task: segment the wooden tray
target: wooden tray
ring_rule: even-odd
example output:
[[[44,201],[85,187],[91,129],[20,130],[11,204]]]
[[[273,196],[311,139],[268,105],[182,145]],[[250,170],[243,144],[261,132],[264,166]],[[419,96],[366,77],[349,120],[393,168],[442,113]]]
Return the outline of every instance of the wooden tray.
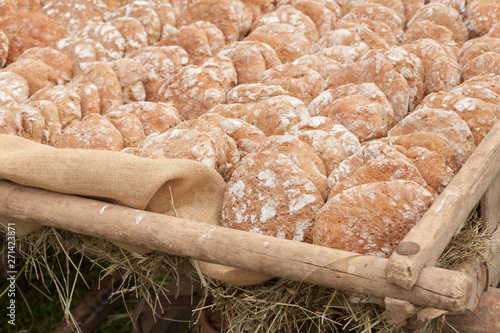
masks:
[[[387,321],[396,324],[404,322],[410,315],[420,314],[419,319],[425,320],[447,312],[462,313],[474,310],[484,290],[499,283],[500,270],[492,262],[500,263],[499,256],[495,253],[490,263],[477,259],[469,261],[455,271],[433,267],[448,243],[480,201],[482,218],[487,224],[488,238],[499,239],[498,223],[500,219],[500,124],[497,124],[490,132],[424,216],[408,234],[388,259],[354,253],[240,231],[130,208],[90,199],[26,187],[6,181],[0,181],[0,215],[21,219],[109,240],[127,243],[185,257],[264,273],[276,276],[369,295],[383,300],[387,310]]]

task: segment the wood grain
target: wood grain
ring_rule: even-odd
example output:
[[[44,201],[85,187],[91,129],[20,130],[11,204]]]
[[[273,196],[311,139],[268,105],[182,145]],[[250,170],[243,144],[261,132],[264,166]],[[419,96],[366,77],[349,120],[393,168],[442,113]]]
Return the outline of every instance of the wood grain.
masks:
[[[111,204],[100,201],[27,187],[5,181],[0,181],[0,214],[113,241],[124,242],[176,255],[269,274],[276,276],[369,295],[382,298],[387,297],[408,301],[417,306],[437,308],[455,312],[466,310],[471,298],[476,295],[472,293],[473,283],[468,275],[461,272],[430,267],[423,269],[413,288],[408,290],[388,282],[385,277],[386,265],[389,259],[352,253],[308,244],[234,230]]]

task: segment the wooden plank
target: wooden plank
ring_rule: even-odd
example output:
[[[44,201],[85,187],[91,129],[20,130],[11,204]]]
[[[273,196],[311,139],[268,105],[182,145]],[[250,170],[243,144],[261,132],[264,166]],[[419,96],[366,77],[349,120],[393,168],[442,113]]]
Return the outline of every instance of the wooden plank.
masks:
[[[469,159],[414,228],[406,236],[400,244],[417,244],[419,248],[418,253],[407,255],[401,254],[396,250],[390,257],[386,272],[388,281],[407,289],[413,286],[424,266],[434,266],[441,255],[446,246],[467,218],[469,214],[479,201],[492,181],[496,178],[500,171],[500,121],[495,126],[476,149]]]
[[[407,319],[418,311],[418,308],[409,302],[391,298],[387,297],[384,300],[386,316],[386,322],[389,324],[401,326],[407,324]]]
[[[388,282],[385,277],[385,270],[388,259],[354,253],[235,230],[106,203],[95,200],[26,187],[5,181],[0,181],[0,214],[113,241],[123,242],[172,254],[243,269],[252,270],[280,277],[306,282],[381,298],[388,297],[409,301],[416,306],[431,307],[457,312],[466,310],[472,296],[472,282],[469,276],[465,273],[431,267],[423,269],[411,291]]]
[[[497,230],[500,219],[500,173],[492,182],[482,197],[480,202],[481,220],[485,222],[487,230],[486,234],[490,235],[496,230]]]
[[[483,293],[481,297],[478,305],[472,313],[453,315],[446,315],[445,319],[448,327],[445,330],[445,332],[476,333],[491,333],[500,332],[500,289],[493,288],[488,291]]]
[[[492,287],[496,287],[500,282],[500,229],[498,229],[488,238],[493,242],[492,246],[493,246],[492,250],[484,254],[487,261],[489,286]]]

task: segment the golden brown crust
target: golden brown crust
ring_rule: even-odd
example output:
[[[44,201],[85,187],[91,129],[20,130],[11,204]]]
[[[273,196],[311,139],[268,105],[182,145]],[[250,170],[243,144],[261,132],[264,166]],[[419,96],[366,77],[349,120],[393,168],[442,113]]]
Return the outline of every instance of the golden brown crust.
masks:
[[[415,23],[421,21],[428,20],[440,25],[447,27],[448,29],[452,31],[454,39],[460,47],[464,44],[468,37],[468,31],[463,21],[459,12],[453,8],[440,3],[434,3],[436,2],[427,4],[419,9],[408,23],[408,27],[410,27]]]
[[[80,97],[80,101],[82,117],[83,118],[92,113],[100,114],[101,109],[100,106],[100,94],[98,88],[92,83],[88,82],[76,83],[73,82],[67,85],[67,87],[73,89]]]
[[[389,256],[406,234],[418,221],[433,202],[433,197],[427,190],[413,182],[409,181],[396,180],[385,182],[376,182],[354,187],[345,191],[330,199],[318,213],[313,234],[314,244],[365,254],[369,254],[381,256]]]
[[[15,61],[6,67],[1,71],[10,71],[20,75],[28,82],[30,96],[42,88],[55,86],[64,84],[64,80],[54,68],[48,65],[41,60],[37,59],[23,59],[25,60]]]
[[[382,38],[390,45],[395,45],[399,44],[399,40],[401,36],[396,36],[392,28],[384,22],[367,19],[348,20],[348,17],[339,20],[336,25],[336,28],[350,28],[363,27],[367,28]]]
[[[279,85],[286,91],[288,95],[295,97],[303,101],[305,105],[309,105],[310,101],[317,97],[322,90],[324,81],[320,74],[308,67],[296,64],[284,64],[273,67],[262,73],[259,82],[269,85]]]
[[[394,121],[394,113],[391,105],[382,91],[373,83],[363,83],[361,84],[348,84],[340,86],[334,89],[329,89],[320,94],[317,98],[312,101],[308,109],[310,115],[327,117],[344,126],[357,137],[359,141],[363,141],[380,137],[385,136],[392,125]]]
[[[0,30],[3,30],[9,40],[9,51],[7,59],[7,64],[14,62],[25,50],[34,47],[43,47],[48,46],[64,37],[67,33],[66,29],[62,26],[58,24],[46,15],[33,10],[22,10],[10,14],[4,17],[0,21]]]
[[[111,123],[106,117],[96,114],[91,114],[73,126],[68,127],[63,133],[55,145],[56,148],[70,148],[87,149],[110,150],[119,151],[124,148],[123,144],[124,142],[121,134]]]
[[[123,104],[122,99],[122,93],[121,84],[116,73],[108,63],[102,62],[95,62],[91,63],[87,63],[81,73],[71,81],[75,83],[94,83],[98,89],[100,94],[100,98],[101,106],[100,104],[101,113],[104,114],[113,110],[117,107]]]
[[[36,47],[26,50],[17,60],[28,59],[37,59],[41,60],[48,65],[54,68],[58,73],[61,78],[66,82],[70,81],[73,75],[73,68],[72,63],[68,56],[64,53],[51,47]]]
[[[316,213],[324,203],[318,190],[307,177],[304,171],[283,155],[275,152],[261,152],[247,155],[237,166],[227,187],[223,200],[222,219],[221,223],[223,226],[292,240],[308,242],[312,242],[311,230]]]
[[[0,133],[4,134],[21,135],[22,126],[21,122],[21,118],[18,111],[19,107],[17,102],[9,95],[2,91],[0,91]]]
[[[109,24],[113,25],[120,33],[124,40],[125,41],[123,53],[124,57],[128,56],[135,51],[147,46],[147,39],[148,37],[143,25],[140,22],[140,21],[133,17],[119,17],[110,21]]]
[[[218,53],[218,56],[226,56],[232,60],[238,77],[238,84],[257,83],[259,80],[262,73],[268,69],[281,64],[281,62],[275,51],[267,44],[257,41],[241,41],[228,44]]]
[[[121,134],[123,137],[124,143],[124,147],[137,147],[140,141],[144,139],[145,135],[144,130],[142,124],[138,118],[134,115],[130,113],[117,111],[119,112],[111,112],[106,115],[106,117]]]
[[[40,11],[46,15],[52,20],[67,29],[70,36],[73,36],[86,26],[88,22],[92,20],[98,22],[102,21],[103,13],[109,9],[107,7],[103,2],[94,0],[53,0],[51,1],[44,1],[44,5]]]
[[[227,95],[227,104],[259,102],[266,99],[277,96],[282,95],[286,95],[286,91],[282,87],[278,85],[270,85],[262,83],[254,83],[250,84],[242,84],[238,85],[229,91]]]
[[[97,61],[106,61],[107,59],[106,51],[102,45],[99,42],[92,39],[82,38],[63,38],[55,43],[55,48],[60,51],[66,54],[71,61],[73,66],[73,75],[75,76],[81,73],[86,63]]]
[[[485,35],[500,18],[500,5],[497,1],[489,0],[468,0],[466,10],[466,18],[465,23],[467,28],[469,32],[470,38],[474,38],[480,36]]]
[[[236,70],[232,61],[228,57],[224,56],[216,56],[209,59],[203,63],[199,68],[211,69],[217,76],[220,79],[222,87],[226,94],[237,85],[237,75]]]
[[[332,89],[350,83],[362,83],[369,82],[376,84],[385,95],[392,106],[394,114],[394,123],[399,121],[408,113],[409,97],[409,89],[408,84],[404,77],[395,70],[393,65],[380,54],[377,54],[372,58],[356,62],[345,66],[338,72],[329,77],[325,85],[326,89]]]
[[[323,198],[326,198],[328,186],[325,167],[322,161],[312,148],[311,146],[292,135],[271,135],[259,147],[258,151],[268,151],[280,153],[288,157],[293,163],[306,172],[308,179],[317,187]]]
[[[327,57],[322,54],[315,54],[311,55],[306,55],[302,57],[295,60],[292,64],[296,64],[308,67],[320,74],[325,81],[330,75],[331,75],[335,72],[339,71],[341,67],[341,63],[337,61]]]
[[[121,84],[122,96],[122,102],[125,104],[136,101],[145,101],[146,97],[145,82],[147,82],[147,73],[142,64],[134,59],[124,58],[125,59],[120,59],[110,62],[111,67],[115,72]]]
[[[212,70],[194,66],[186,66],[181,71],[166,82],[161,88],[158,93],[158,102],[172,103],[176,107],[180,114],[182,119],[187,120],[195,118],[205,113],[215,106],[224,103],[227,98],[220,79]]]
[[[124,53],[125,49],[125,40],[117,28],[113,25],[107,22],[95,22],[91,21],[82,29],[78,31],[75,36],[77,38],[87,38],[92,39],[100,43],[104,48],[106,52],[107,56],[109,60],[114,60],[123,58]]]
[[[465,43],[458,54],[457,60],[462,68],[462,77],[466,80],[478,75],[487,73],[500,74],[500,39],[489,37],[479,37],[481,38],[471,39]]]
[[[148,149],[133,147],[127,147],[121,150],[121,152],[122,152],[134,155],[140,157],[148,158],[153,159],[165,159],[167,158],[163,152],[159,149]]]
[[[29,95],[29,88],[28,83],[24,77],[14,72],[8,71],[0,71],[0,90],[6,94],[11,96],[18,104],[22,104],[27,103]]]
[[[406,30],[402,40],[401,44],[407,44],[412,43],[424,38],[428,38],[433,39],[440,44],[445,46],[452,50],[455,55],[459,53],[460,47],[456,42],[453,37],[453,32],[446,27],[435,22],[428,20],[422,20],[414,23]]]
[[[22,130],[21,128],[22,136],[25,138],[36,142],[41,143],[44,137],[45,124],[45,120],[43,116],[38,109],[26,104],[20,106],[18,110],[19,114],[21,118],[21,122]]]
[[[44,100],[40,100],[36,101],[30,101],[29,105],[37,109],[43,117],[45,126],[41,143],[49,145],[54,146],[57,141],[62,134],[62,128],[61,124],[59,120],[59,113],[56,105],[52,102]]]
[[[456,163],[459,168],[465,163],[476,147],[472,133],[464,120],[454,112],[440,109],[427,108],[423,108],[413,112],[409,115],[389,131],[389,136],[402,135],[420,131],[426,131],[443,134],[447,139],[456,154]]]
[[[61,85],[52,87],[48,87],[41,89],[36,93],[30,97],[30,101],[45,100],[53,102],[57,107],[59,115],[59,120],[63,129],[75,120],[80,121],[82,117],[80,101],[80,97],[75,90]]]
[[[146,137],[153,133],[157,133],[160,134],[178,125],[181,121],[178,111],[171,104],[148,102],[131,102],[131,103],[118,107],[113,110],[133,114],[139,119],[143,127]]]
[[[417,110],[423,108],[436,108],[454,112],[460,116],[468,125],[473,135],[476,146],[481,142],[489,131],[496,123],[500,118],[500,107],[494,104],[482,101],[481,99],[466,97],[444,92],[437,92],[427,96],[418,107]]]
[[[311,43],[299,29],[292,25],[287,23],[270,23],[259,26],[250,33],[243,41],[259,41],[267,44],[273,48],[281,61],[283,63],[291,62],[309,53],[312,47]]]

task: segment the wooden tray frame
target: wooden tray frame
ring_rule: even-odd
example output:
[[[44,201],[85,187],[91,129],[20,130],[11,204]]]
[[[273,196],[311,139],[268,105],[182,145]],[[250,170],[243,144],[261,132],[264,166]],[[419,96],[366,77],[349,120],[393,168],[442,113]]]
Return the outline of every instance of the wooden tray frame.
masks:
[[[448,243],[474,208],[480,202],[482,218],[487,225],[489,239],[500,240],[500,127],[500,122],[490,132],[476,149],[472,155],[416,226],[406,236],[400,244],[410,244],[419,251],[407,253],[402,245],[388,259],[354,253],[244,232],[116,205],[96,200],[33,188],[0,180],[0,215],[13,219],[20,219],[96,237],[143,247],[185,257],[268,274],[281,277],[364,294],[382,299],[386,306],[388,323],[403,324],[409,317],[417,315],[419,320],[427,320],[447,312],[466,313],[475,309],[482,293],[490,287],[496,287],[500,277],[500,261],[498,253],[494,253],[492,259],[484,262],[478,258],[469,261],[455,271],[433,267]]]

